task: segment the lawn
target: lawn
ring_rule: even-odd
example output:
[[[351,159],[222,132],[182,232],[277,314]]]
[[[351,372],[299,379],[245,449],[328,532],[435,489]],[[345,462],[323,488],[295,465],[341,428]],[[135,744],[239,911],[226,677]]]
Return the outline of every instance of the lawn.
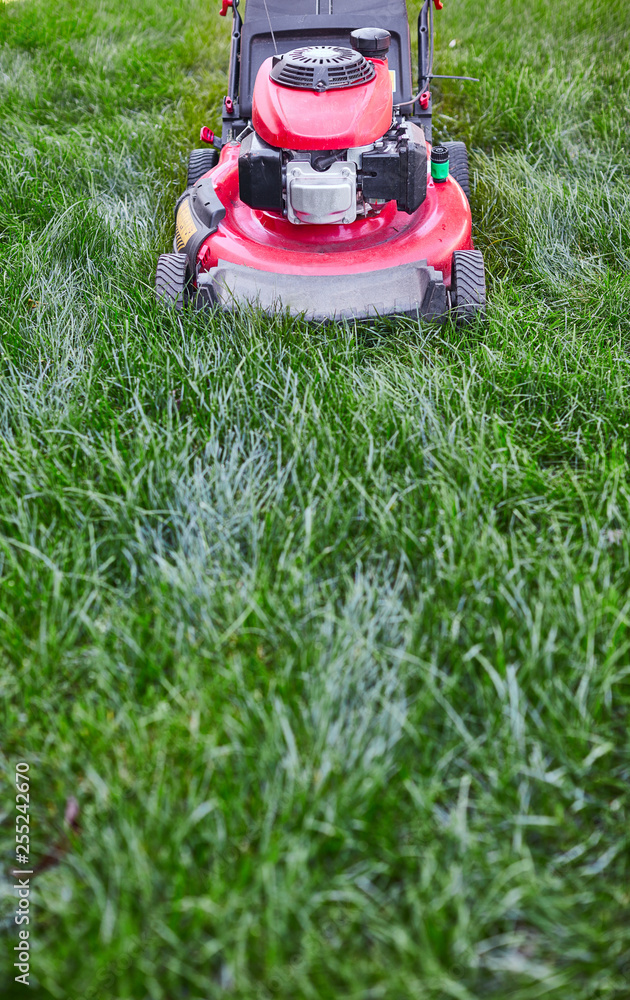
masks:
[[[0,993],[8,999],[26,994],[14,980],[15,763],[30,764],[31,853],[40,869],[32,880],[30,997],[67,1000],[625,1000],[630,997],[630,359],[630,6],[626,0],[448,0],[438,17],[436,72],[480,76],[479,85],[444,82],[437,91],[436,137],[466,140],[471,148],[475,234],[489,271],[489,320],[466,331],[401,322],[323,330],[284,317],[171,315],[155,306],[152,289],[156,259],[172,242],[173,207],[200,124],[218,125],[227,69],[229,25],[217,16],[219,0],[27,1],[0,5],[0,760],[1,764]],[[64,832],[64,809],[76,797],[79,822]]]

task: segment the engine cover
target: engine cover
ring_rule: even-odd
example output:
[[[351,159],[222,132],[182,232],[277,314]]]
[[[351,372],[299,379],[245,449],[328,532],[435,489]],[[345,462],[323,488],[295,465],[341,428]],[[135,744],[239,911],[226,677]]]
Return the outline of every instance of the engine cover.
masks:
[[[280,63],[272,58],[267,59],[260,68],[254,89],[252,122],[255,130],[262,140],[275,147],[293,150],[334,150],[369,145],[385,134],[391,124],[393,109],[392,83],[386,62],[378,59],[365,61],[370,70],[365,79],[353,78],[365,74],[361,66],[355,66],[357,53],[350,49],[339,49],[351,54],[353,62],[341,63],[346,81],[341,88],[330,81],[336,77],[331,68],[325,75],[320,71],[326,67],[314,68],[313,85],[307,89],[288,84],[287,79],[279,83],[272,75],[282,78],[278,70]],[[336,50],[330,46],[320,46],[324,53]],[[310,47],[309,52],[313,53],[317,47]]]
[[[330,89],[339,89],[357,86],[371,82],[376,77],[376,71],[372,62],[367,60],[360,52],[342,46],[324,45],[311,45],[290,51],[286,54],[273,59],[273,65],[270,76],[274,82],[293,89],[310,90],[320,93]]]

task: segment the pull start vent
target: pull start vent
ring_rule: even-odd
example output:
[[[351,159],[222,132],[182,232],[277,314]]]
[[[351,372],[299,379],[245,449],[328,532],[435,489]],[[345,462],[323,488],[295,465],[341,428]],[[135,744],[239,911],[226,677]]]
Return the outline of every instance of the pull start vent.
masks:
[[[360,53],[352,49],[338,46],[309,46],[295,49],[277,58],[270,75],[272,80],[280,85],[296,89],[311,90],[322,93],[327,90],[359,86],[368,83],[376,77],[375,66]]]

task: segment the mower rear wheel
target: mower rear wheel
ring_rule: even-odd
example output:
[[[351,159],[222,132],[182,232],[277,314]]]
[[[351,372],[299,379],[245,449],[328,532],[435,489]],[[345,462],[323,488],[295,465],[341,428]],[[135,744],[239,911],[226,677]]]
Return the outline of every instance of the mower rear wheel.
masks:
[[[168,253],[160,255],[157,268],[155,285],[158,302],[177,311],[181,311],[190,300],[191,294],[191,277],[187,254],[178,253]]]
[[[469,202],[471,196],[469,174],[468,152],[465,143],[460,141],[450,141],[442,144],[449,150],[449,155],[450,173],[462,188]]]
[[[190,153],[188,165],[188,187],[192,186],[206,173],[217,165],[219,161],[219,153],[214,149],[210,148],[208,149],[195,149]]]
[[[451,297],[452,313],[458,325],[467,325],[473,322],[477,318],[485,319],[486,297],[485,269],[482,254],[478,251],[455,251],[452,258],[451,287]]]

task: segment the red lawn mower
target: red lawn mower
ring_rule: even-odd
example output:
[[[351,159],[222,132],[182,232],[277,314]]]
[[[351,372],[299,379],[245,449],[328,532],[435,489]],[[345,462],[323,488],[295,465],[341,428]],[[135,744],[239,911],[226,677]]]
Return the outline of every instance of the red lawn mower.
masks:
[[[239,14],[239,0],[223,0],[223,16],[232,7],[233,25],[228,94],[224,101],[222,139],[204,127],[200,138],[208,146],[190,153],[187,189],[176,204],[174,252],[160,256],[156,279],[157,299],[180,308],[189,303],[232,309],[251,303],[269,311],[279,308],[315,321],[406,315],[438,319],[454,314],[459,322],[470,322],[485,312],[485,276],[483,258],[472,244],[467,151],[463,142],[432,145],[433,7],[442,8],[441,0],[426,0],[418,18],[419,84],[416,93],[412,83],[410,33],[405,0],[247,0],[245,22]]]

